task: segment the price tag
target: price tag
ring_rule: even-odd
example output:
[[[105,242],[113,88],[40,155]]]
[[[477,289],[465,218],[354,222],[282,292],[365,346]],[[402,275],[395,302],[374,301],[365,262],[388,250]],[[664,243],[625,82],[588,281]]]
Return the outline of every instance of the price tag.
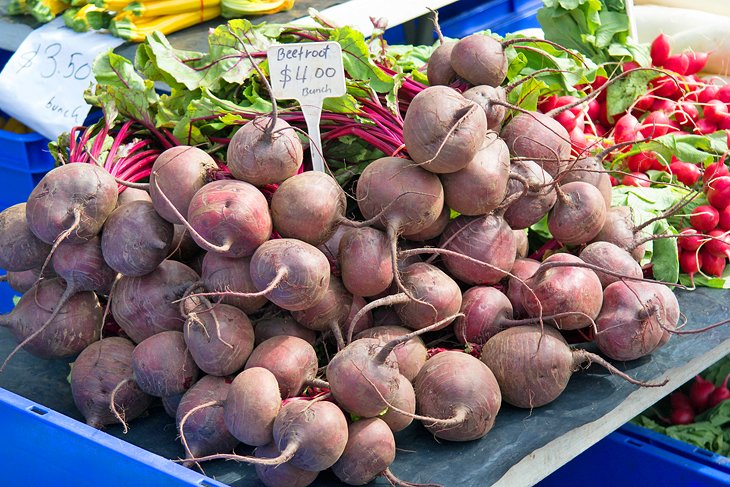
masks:
[[[83,123],[91,107],[84,101],[83,93],[93,82],[92,64],[98,54],[120,45],[124,40],[94,32],[78,33],[66,27],[61,17],[31,32],[8,62],[0,74],[0,109],[46,137],[53,140],[76,125]]]
[[[319,126],[324,98],[339,97],[346,94],[346,89],[341,47],[337,42],[313,42],[296,44],[273,45],[267,51],[271,83],[275,98],[280,99],[294,99],[299,101],[307,126],[310,143],[310,150],[314,170],[324,171],[324,160],[322,156],[321,141]]]

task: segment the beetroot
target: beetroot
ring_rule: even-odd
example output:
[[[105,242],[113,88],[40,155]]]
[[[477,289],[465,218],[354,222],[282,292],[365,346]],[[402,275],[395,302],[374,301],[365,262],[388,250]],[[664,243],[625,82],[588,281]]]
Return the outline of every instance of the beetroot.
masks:
[[[305,487],[313,483],[319,475],[319,471],[308,471],[295,467],[289,462],[285,462],[277,465],[264,465],[258,464],[254,466],[259,480],[267,487]],[[272,443],[258,447],[253,451],[256,458],[272,459],[278,457],[280,453],[277,447]]]
[[[454,333],[459,343],[477,343],[482,344],[504,328],[506,321],[511,321],[513,312],[512,305],[506,295],[495,288],[479,286],[471,288],[464,293],[461,310],[464,316],[456,319],[454,326]]]
[[[40,240],[30,231],[26,219],[26,203],[20,203],[7,208],[0,213],[0,268],[14,272],[25,271],[42,266],[50,250],[50,246]]]
[[[263,318],[255,322],[255,347],[264,341],[275,336],[285,335],[286,336],[294,336],[302,339],[314,346],[317,336],[316,332],[304,327],[298,323],[290,315],[283,315],[270,318]]]
[[[254,339],[254,330],[247,316],[239,309],[229,305],[221,304],[213,306],[201,304],[188,312],[184,332],[185,343],[197,366],[205,373],[216,376],[226,376],[241,370],[245,364],[253,349]]]
[[[152,398],[143,392],[133,380],[132,355],[135,345],[123,337],[109,337],[93,343],[84,349],[74,361],[70,377],[70,384],[74,402],[86,420],[87,424],[95,428],[101,428],[119,421],[110,408],[112,392],[121,381],[127,380],[115,393],[114,402],[116,409],[123,411],[124,421],[130,421],[141,415],[150,405]]]
[[[436,221],[427,227],[417,232],[413,233],[403,234],[403,238],[411,241],[418,242],[428,241],[439,237],[447,225],[450,220],[451,209],[445,205]]]
[[[148,191],[141,189],[129,187],[125,187],[119,195],[117,201],[117,208],[125,204],[135,201],[145,201],[150,202],[152,201]]]
[[[605,268],[623,276],[640,279],[644,276],[641,267],[628,252],[609,242],[599,242],[592,242],[584,248],[579,255],[582,260],[589,264]],[[609,285],[620,280],[619,277],[607,274],[599,271],[595,271],[604,288]]]
[[[427,358],[427,350],[425,345],[420,337],[414,337],[394,348],[393,352],[397,359],[400,374],[404,376],[408,381],[412,381],[426,362]],[[356,339],[365,338],[375,338],[380,340],[383,345],[395,338],[408,334],[412,331],[404,327],[389,325],[391,326],[380,326],[367,329],[356,335]]]
[[[451,54],[453,49],[456,44],[456,41],[443,42],[443,43],[432,52],[427,64],[427,72],[428,82],[430,86],[439,85],[449,85],[456,78],[456,74],[451,65]]]
[[[132,367],[134,371],[134,379],[144,392],[153,396],[162,397],[178,394],[188,390],[196,381],[199,371],[185,343],[183,333],[176,331],[165,331],[147,338],[136,346],[132,355]]]
[[[514,230],[513,232],[515,237],[516,251],[516,258],[526,258],[529,251],[529,242],[527,234],[524,230]]]
[[[263,342],[253,350],[245,365],[245,369],[260,367],[269,370],[275,377],[278,383],[282,398],[294,397],[299,395],[306,381],[312,379],[316,376],[318,368],[318,362],[316,353],[312,345],[299,338],[290,336],[275,336]]]
[[[415,393],[412,383],[402,374],[398,376],[398,388],[395,394],[390,401],[391,407],[389,407],[385,414],[379,416],[382,420],[386,422],[390,428],[394,433],[403,430],[411,424],[416,410],[416,400]],[[394,409],[397,408],[405,413],[400,413]]]
[[[566,129],[550,116],[536,112],[518,114],[505,125],[500,134],[506,143],[513,155],[533,160],[545,170],[550,176],[555,177],[564,169],[565,163],[569,158],[571,148],[569,135]]]
[[[567,343],[557,330],[549,327],[531,326],[516,326],[500,332],[487,342],[482,350],[481,360],[491,369],[499,385],[504,401],[516,407],[532,409],[552,402],[563,392],[573,372],[580,369],[582,364],[593,362],[605,367],[612,373],[632,383],[647,386],[664,385],[639,383],[618,370],[599,356],[584,350],[571,350]]]
[[[451,321],[445,319],[458,313],[461,302],[461,293],[457,283],[445,273],[433,265],[419,262],[410,265],[401,273],[404,284],[415,300],[410,299],[403,295],[400,303],[395,308],[404,325],[415,330],[421,329],[441,321],[440,329],[446,327]]]
[[[229,258],[215,252],[207,252],[203,260],[201,278],[203,284],[208,291],[215,292],[232,291],[240,293],[253,293],[257,291],[250,274],[250,257],[244,257],[236,259]],[[221,302],[225,304],[235,306],[248,314],[252,313],[262,308],[268,301],[265,296],[255,296],[251,297],[223,295]]]
[[[24,295],[12,311],[8,314],[0,316],[0,326],[9,327],[17,342],[27,342],[21,347],[30,353],[42,358],[59,358],[72,356],[79,353],[92,343],[99,339],[102,310],[96,295],[89,291],[74,293],[65,303],[61,303],[61,298],[67,290],[60,279],[46,279],[39,282]],[[7,357],[5,364],[11,358]]]
[[[452,209],[464,215],[481,215],[486,214],[493,210],[501,203],[505,196],[510,172],[510,165],[509,152],[505,143],[499,138],[495,132],[488,132],[484,138],[478,151],[465,167],[458,171],[440,176],[443,185],[446,205]]]
[[[603,308],[596,321],[597,329],[595,341],[602,353],[615,360],[634,360],[649,354],[659,347],[664,337],[664,329],[674,329],[677,323],[674,316],[667,313],[664,305],[666,297],[661,292],[662,284],[632,281],[614,283],[605,288]]]
[[[507,107],[503,105],[507,103],[507,93],[503,87],[494,87],[487,85],[479,85],[469,89],[463,93],[464,97],[476,103],[484,109],[487,117],[487,127],[491,130],[498,130],[505,118],[507,113]]]
[[[123,277],[117,283],[112,299],[112,312],[118,324],[131,339],[137,343],[159,332],[171,330],[183,331],[184,319],[180,313],[179,306],[173,303],[181,298],[190,285],[198,281],[198,276],[193,270],[181,263],[174,261],[167,260],[162,262],[154,272],[141,277]]]
[[[283,453],[294,452],[290,461],[293,466],[309,471],[320,471],[331,467],[341,456],[346,445],[348,436],[347,422],[342,412],[335,404],[325,401],[294,401],[285,405],[275,420],[273,429],[274,443]]]
[[[512,305],[515,316],[521,317],[528,316],[523,305],[522,295],[523,283],[520,281],[524,281],[531,277],[536,272],[540,265],[538,261],[530,259],[517,258],[511,271],[512,276],[509,279],[506,294]]]
[[[173,418],[176,418],[176,412],[184,393],[167,396],[161,398],[162,405],[167,415]]]
[[[104,227],[101,243],[104,259],[109,266],[117,272],[129,276],[142,276],[154,271],[170,252],[174,234],[174,229],[173,225],[159,216],[150,202],[144,201],[133,201],[117,208],[109,217]]]
[[[503,278],[511,269],[516,256],[516,245],[513,231],[503,218],[493,214],[477,217],[469,217],[461,216],[451,221],[442,235],[439,247],[459,253],[490,265],[481,265],[460,257],[451,255],[442,256],[444,263],[452,275],[458,279],[468,284],[494,284]]]
[[[95,164],[85,164],[77,163],[59,166],[45,175],[31,193],[26,206],[26,216],[28,227],[32,233],[42,241],[48,244],[61,240],[78,243],[98,234],[107,218],[115,208],[117,201],[117,184],[108,172]]]
[[[315,304],[311,307],[304,310],[296,311],[292,311],[292,317],[300,324],[305,327],[315,331],[322,331],[331,330],[338,335],[341,333],[341,326],[345,324],[346,320],[350,313],[353,297],[337,277],[331,276],[329,280],[329,285],[323,297]]]
[[[281,308],[291,311],[303,310],[309,308],[318,302],[325,295],[329,282],[329,264],[325,256],[315,246],[293,239],[278,239],[265,242],[257,249],[252,258],[250,272],[254,285],[260,292],[269,289],[265,294],[269,300]]]
[[[275,376],[267,370],[259,367],[254,367],[245,370],[236,376],[231,385],[225,402],[224,411],[225,426],[232,435],[245,444],[253,446],[261,446],[271,442],[273,438],[273,425],[281,407],[281,398],[278,385]]]
[[[349,229],[341,239],[339,249],[339,258],[341,274],[343,283],[348,290],[355,295],[368,297],[377,295],[385,291],[390,285],[393,279],[393,270],[389,247],[388,237],[382,231],[369,227]],[[366,271],[368,278],[363,278]]]
[[[40,268],[29,269],[31,270],[17,272],[7,271],[5,278],[11,288],[18,293],[23,294],[33,287],[40,277]],[[56,277],[55,273],[52,268],[46,267],[44,274],[44,278],[51,278]]]
[[[568,254],[554,254],[545,260],[532,277],[528,279],[522,290],[522,303],[529,316],[536,318],[548,315],[555,315],[559,313],[577,313],[561,317],[555,320],[556,326],[561,329],[568,330],[578,329],[590,325],[601,311],[603,302],[603,289],[597,275],[592,270],[576,266],[552,267],[548,263],[575,263],[579,265],[584,262],[579,258]]]
[[[451,51],[451,65],[457,74],[474,85],[487,85],[496,87],[501,85],[507,74],[508,61],[501,43],[492,37],[481,33],[477,33],[468,36],[458,41]]]
[[[264,116],[248,122],[235,132],[228,146],[226,161],[228,167],[235,178],[257,186],[280,183],[296,174],[303,161],[303,148],[298,136],[288,123],[281,118]]]
[[[52,257],[52,263],[55,273],[66,281],[67,287],[66,293],[67,297],[77,292],[84,291],[95,291],[108,295],[117,273],[106,264],[102,255],[101,240],[98,236],[94,236],[84,243],[74,244],[63,242],[58,245]]]
[[[480,438],[487,434],[494,425],[495,418],[500,408],[502,397],[494,375],[487,366],[472,356],[461,352],[447,351],[438,354],[428,360],[414,381],[414,386],[417,402],[417,411],[421,415],[440,419],[432,422],[424,421],[424,425],[435,437],[451,441],[468,441]]]
[[[631,207],[623,206],[616,206],[607,209],[605,222],[600,232],[595,236],[594,241],[603,241],[612,243],[630,253],[634,259],[638,262],[643,258],[645,251],[645,245],[637,242],[634,212]]]
[[[606,206],[602,195],[596,187],[588,183],[577,181],[561,185],[558,190],[558,199],[548,215],[548,228],[555,239],[566,245],[575,245],[587,243],[597,236],[603,227],[606,220]]]
[[[347,411],[361,417],[375,417],[386,410],[390,402],[395,395],[399,385],[398,377],[399,373],[397,360],[391,349],[385,348],[377,338],[362,338],[351,343],[332,358],[327,367],[326,377],[331,389],[332,394],[339,405]]]
[[[512,229],[525,229],[541,220],[544,215],[550,210],[557,200],[557,194],[552,185],[553,181],[552,177],[536,163],[530,160],[516,161],[511,164],[511,173],[525,180],[528,185],[528,190],[518,199],[510,204],[504,213],[504,217]],[[524,183],[513,178],[508,183],[507,197],[518,193],[522,194],[524,189]]]
[[[224,419],[224,410],[220,407],[205,406],[211,403],[221,404],[226,399],[231,385],[229,380],[221,377],[205,376],[198,381],[183,395],[176,412],[176,423],[185,448],[186,458],[191,458],[216,453],[220,451],[230,451],[238,444],[238,440],[226,430]]]
[[[257,248],[272,235],[272,223],[266,198],[256,187],[243,181],[227,180],[218,180],[207,184],[195,193],[190,202],[187,212],[188,227],[196,243],[206,250],[220,253],[227,257],[238,258],[252,255]]]
[[[316,246],[323,244],[330,238],[339,224],[345,219],[346,201],[345,193],[335,179],[325,173],[317,171],[308,171],[289,178],[281,184],[274,194],[271,200],[271,211],[274,228],[282,237],[295,238]]]
[[[332,468],[333,473],[343,482],[349,485],[364,485],[382,474],[395,460],[396,446],[393,434],[386,423],[380,418],[368,418],[356,421],[349,426],[347,443],[342,454]]]
[[[410,102],[403,124],[403,139],[410,156],[418,165],[431,172],[438,173],[451,173],[461,169],[472,160],[481,146],[487,129],[486,113],[475,103],[465,98],[454,89],[444,86],[431,86],[418,93]]]
[[[194,194],[210,180],[212,172],[218,169],[217,164],[207,153],[197,147],[185,146],[176,146],[166,150],[155,160],[150,176],[150,196],[155,209],[163,219],[178,225],[183,223],[178,214],[186,215]]]

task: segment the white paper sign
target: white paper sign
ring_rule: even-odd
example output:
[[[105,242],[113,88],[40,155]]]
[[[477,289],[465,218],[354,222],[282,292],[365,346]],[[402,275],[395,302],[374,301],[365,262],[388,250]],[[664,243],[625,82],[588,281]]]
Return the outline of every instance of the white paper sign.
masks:
[[[53,140],[76,125],[83,123],[91,107],[84,101],[83,93],[93,81],[92,64],[97,55],[121,44],[124,40],[94,32],[78,33],[66,27],[61,17],[31,32],[8,62],[0,74],[0,109],[46,137]]]
[[[314,170],[324,171],[324,160],[322,156],[321,141],[319,126],[324,98],[339,97],[346,94],[345,78],[341,47],[337,42],[314,42],[310,43],[272,45],[267,52],[272,89],[277,99],[294,99],[299,101],[306,121],[310,140],[310,150]]]

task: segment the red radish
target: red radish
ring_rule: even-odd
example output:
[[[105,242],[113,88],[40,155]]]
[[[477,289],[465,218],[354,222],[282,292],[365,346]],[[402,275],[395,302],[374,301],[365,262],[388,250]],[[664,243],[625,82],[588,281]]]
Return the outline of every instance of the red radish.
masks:
[[[709,56],[709,54],[705,52],[699,52],[689,51],[687,55],[689,62],[688,67],[685,73],[687,75],[692,75],[699,72],[704,68],[707,63]]]
[[[667,37],[662,33],[657,36],[651,43],[650,54],[653,66],[663,66],[665,62],[669,59],[671,51],[670,45]]]
[[[677,108],[674,112],[674,116],[676,121],[682,126],[687,126],[691,125],[698,120],[699,116],[699,112],[697,108],[693,103],[686,102],[682,102],[677,105]]]
[[[677,106],[675,102],[671,100],[662,98],[656,98],[653,103],[651,109],[655,111],[663,112],[668,114],[672,113],[676,110],[676,106]]]
[[[716,100],[711,100],[704,105],[703,106],[703,112],[704,118],[714,123],[718,123],[724,118],[728,115],[728,109],[726,104],[722,100],[714,99]]]
[[[651,186],[651,182],[646,174],[637,172],[632,172],[623,176],[621,184],[626,186],[647,187]]]
[[[702,264],[701,268],[703,272],[711,276],[720,277],[723,275],[726,264],[726,257],[719,257],[701,248],[700,253],[702,256]]]
[[[693,407],[688,396],[679,389],[670,395],[670,404],[672,409],[684,409],[693,410]]]
[[[725,231],[730,231],[730,205],[722,209],[719,213],[720,213],[719,228]]]
[[[706,185],[707,184],[716,178],[726,176],[730,176],[730,171],[723,161],[717,161],[719,162],[714,162],[707,166],[705,169],[703,177]]]
[[[718,129],[723,130],[725,130],[730,129],[730,114],[728,114],[721,118],[717,124]]]
[[[689,275],[691,282],[694,282],[693,278],[695,274],[699,272],[702,265],[702,253],[690,252],[684,252],[679,255],[679,262],[680,270],[685,273]]]
[[[539,102],[537,107],[540,112],[545,113],[557,108],[557,104],[558,96],[556,95],[549,95],[543,99]]]
[[[730,239],[721,229],[716,229],[706,233],[710,237],[702,248],[706,251],[718,257],[727,258],[730,252]]]
[[[720,87],[715,86],[717,85],[711,85],[716,87],[717,91],[715,98],[725,103],[730,103],[730,84],[727,84]]]
[[[653,166],[657,160],[655,153],[651,152],[640,152],[627,158],[627,166],[630,172],[635,172],[644,173],[649,170],[653,168]]]
[[[700,205],[693,210],[690,217],[690,224],[696,229],[703,232],[707,232],[716,228],[719,222],[719,212],[715,207],[707,205]],[[728,179],[730,183],[730,178],[728,178]]]
[[[661,111],[655,111],[650,113],[643,121],[639,132],[643,138],[655,138],[663,136],[669,131],[671,122],[665,112]]]
[[[721,176],[723,177],[714,178],[708,185],[706,192],[708,202],[714,207],[718,209],[722,209],[726,207],[730,204],[730,176]]]
[[[678,99],[681,94],[681,90],[673,79],[668,76],[662,76],[651,81],[652,93],[656,96],[673,100]]]
[[[717,99],[720,88],[719,86],[713,84],[709,84],[698,94],[697,101],[700,103],[707,103],[712,100]]]
[[[683,53],[677,55],[671,56],[664,61],[663,67],[668,70],[683,75],[688,74],[687,71],[689,67],[690,60],[687,54]]]
[[[676,176],[678,181],[688,186],[694,186],[699,180],[702,175],[701,171],[697,165],[680,161],[670,163],[669,170]]]
[[[641,68],[641,66],[638,62],[634,61],[630,61],[622,64],[622,71],[626,72]]]
[[[578,118],[569,110],[558,113],[554,118],[558,122],[569,132],[578,126]]]
[[[640,126],[638,119],[632,115],[626,114],[616,121],[613,136],[615,143],[620,143],[633,141],[637,139]]]
[[[713,133],[717,131],[717,125],[711,121],[705,118],[698,120],[697,125],[694,132],[700,135],[707,135]]]
[[[683,425],[690,424],[694,422],[695,418],[694,412],[690,409],[674,409],[670,416],[670,420],[671,424],[676,425]]]
[[[716,387],[709,396],[707,405],[708,409],[716,406],[722,402],[726,400],[730,399],[730,391],[727,387],[728,379],[730,378],[730,374],[728,374],[721,385]]]
[[[600,102],[594,99],[589,102],[586,113],[590,120],[594,121],[598,119],[600,108]]]
[[[634,109],[642,113],[650,110],[653,108],[655,101],[654,97],[651,95],[643,95],[636,101],[634,105]]]
[[[689,400],[694,410],[698,412],[701,412],[707,409],[710,396],[715,388],[714,384],[712,382],[708,381],[699,375],[697,375],[694,382],[691,384],[689,394]]]

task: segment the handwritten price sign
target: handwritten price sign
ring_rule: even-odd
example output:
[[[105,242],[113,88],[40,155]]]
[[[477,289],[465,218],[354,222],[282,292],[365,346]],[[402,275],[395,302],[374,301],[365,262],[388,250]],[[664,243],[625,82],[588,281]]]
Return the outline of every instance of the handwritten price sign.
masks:
[[[75,126],[83,123],[91,107],[84,101],[83,93],[93,81],[92,64],[97,55],[122,43],[120,39],[94,32],[77,33],[67,28],[60,17],[30,33],[8,62],[0,75],[0,109],[51,140]]]
[[[299,101],[307,124],[313,168],[324,172],[324,161],[322,154],[319,126],[324,98],[344,96],[346,89],[341,47],[337,42],[314,42],[309,43],[278,45],[271,46],[267,52],[272,88],[276,99],[294,99]]]

